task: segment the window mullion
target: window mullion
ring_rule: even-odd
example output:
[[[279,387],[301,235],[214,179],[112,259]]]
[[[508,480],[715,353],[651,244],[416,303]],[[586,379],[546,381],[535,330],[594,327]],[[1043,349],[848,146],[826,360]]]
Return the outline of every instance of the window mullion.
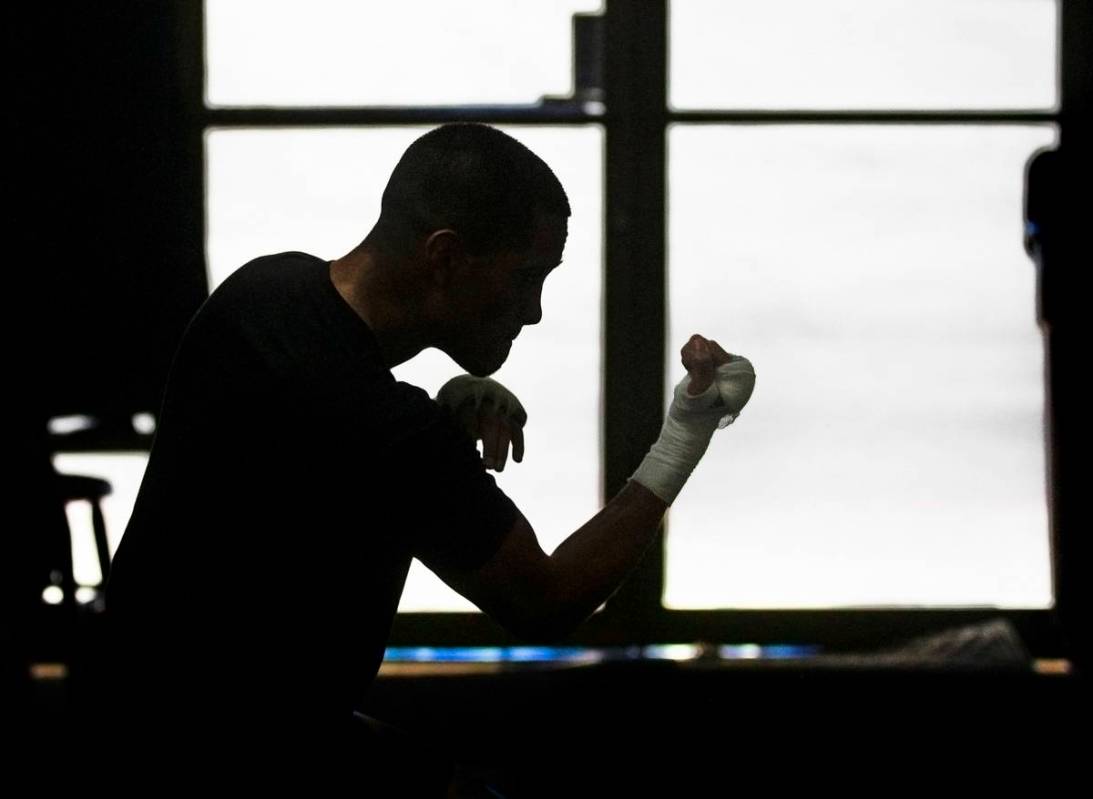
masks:
[[[606,7],[605,99],[607,108],[605,168],[604,413],[604,499],[611,499],[624,485],[658,435],[663,415],[665,331],[665,256],[667,0],[637,4],[608,0]],[[656,638],[655,623],[660,616],[664,574],[664,549],[662,539],[652,548],[641,565],[608,604],[607,612],[639,642]]]

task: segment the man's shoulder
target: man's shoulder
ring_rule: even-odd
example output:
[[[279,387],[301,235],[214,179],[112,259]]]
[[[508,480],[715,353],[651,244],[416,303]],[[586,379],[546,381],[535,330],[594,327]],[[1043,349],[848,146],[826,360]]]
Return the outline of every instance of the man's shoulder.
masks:
[[[256,257],[242,266],[239,271],[262,274],[268,271],[277,272],[321,264],[327,262],[315,255],[300,251],[286,251]]]
[[[257,257],[241,266],[216,286],[197,313],[195,321],[206,324],[246,328],[256,326],[264,328],[290,312],[311,305],[321,305],[327,302],[322,281],[329,281],[326,261],[304,252],[291,251]]]
[[[244,264],[226,278],[213,292],[213,296],[219,294],[230,295],[240,293],[251,295],[257,292],[284,292],[315,285],[316,279],[327,262],[311,254],[297,251],[288,251],[280,253],[260,256]]]

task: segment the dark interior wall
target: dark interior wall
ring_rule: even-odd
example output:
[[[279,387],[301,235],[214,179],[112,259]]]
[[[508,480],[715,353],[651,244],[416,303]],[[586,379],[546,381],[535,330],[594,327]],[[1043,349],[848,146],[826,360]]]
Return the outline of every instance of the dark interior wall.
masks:
[[[1061,50],[1062,127],[1060,151],[1043,162],[1039,181],[1030,180],[1026,199],[1031,207],[1038,191],[1043,205],[1037,221],[1042,223],[1039,263],[1041,308],[1049,351],[1048,379],[1052,439],[1050,478],[1053,559],[1057,616],[1065,632],[1065,644],[1072,660],[1087,673],[1093,661],[1093,627],[1088,618],[1091,553],[1089,530],[1093,529],[1087,477],[1093,433],[1087,401],[1089,390],[1086,377],[1090,360],[1087,329],[1091,292],[1090,266],[1093,262],[1093,198],[1093,4],[1082,0],[1063,0]]]
[[[44,621],[40,590],[65,563],[69,545],[61,489],[49,461],[52,448],[44,422],[53,415],[91,414],[103,420],[92,448],[130,448],[146,445],[129,423],[133,413],[157,410],[173,352],[188,320],[205,296],[200,154],[184,98],[185,71],[178,67],[178,6],[174,3],[113,2],[109,3],[23,3],[7,9],[9,79],[8,114],[12,131],[6,174],[9,190],[7,266],[15,280],[8,279],[9,356],[1,367],[16,444],[4,449],[16,481],[7,494],[0,577],[12,623],[3,630],[4,648],[31,657],[57,654],[41,642],[63,643],[68,637]]]
[[[10,212],[17,246],[15,265],[30,275],[34,301],[19,301],[15,311],[28,314],[23,347],[31,356],[29,390],[38,416],[77,412],[124,416],[157,408],[170,359],[186,322],[206,293],[200,203],[192,203],[192,189],[201,166],[187,151],[187,123],[179,70],[175,68],[178,49],[173,4],[125,2],[121,3],[22,4],[16,7],[10,26],[17,150],[12,160],[14,209]]]

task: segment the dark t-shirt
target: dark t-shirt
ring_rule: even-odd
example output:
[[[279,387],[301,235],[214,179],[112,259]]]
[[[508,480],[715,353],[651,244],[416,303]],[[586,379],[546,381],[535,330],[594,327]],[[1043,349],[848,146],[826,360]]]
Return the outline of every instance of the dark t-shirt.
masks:
[[[282,735],[346,724],[378,669],[412,556],[432,567],[475,569],[493,554],[519,513],[482,467],[473,443],[423,390],[396,381],[383,363],[373,334],[332,285],[328,262],[303,253],[285,253],[252,260],[227,279],[207,300],[188,327],[174,361],[148,466],[129,526],[115,558],[107,594],[107,612],[121,657],[119,691],[138,706],[183,719],[204,717],[226,729],[258,726]]]

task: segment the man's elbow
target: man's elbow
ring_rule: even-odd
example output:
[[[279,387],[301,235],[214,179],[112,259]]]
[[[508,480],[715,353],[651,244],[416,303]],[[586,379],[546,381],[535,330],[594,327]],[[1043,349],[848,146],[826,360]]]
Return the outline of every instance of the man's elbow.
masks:
[[[580,622],[572,623],[562,623],[557,618],[544,617],[526,621],[517,626],[510,626],[508,631],[525,643],[532,643],[552,645],[563,643],[580,626]]]
[[[535,595],[532,601],[528,602],[519,615],[519,619],[506,626],[512,634],[524,641],[551,644],[561,643],[575,632],[590,614],[575,605],[571,599],[550,591],[544,591]]]

